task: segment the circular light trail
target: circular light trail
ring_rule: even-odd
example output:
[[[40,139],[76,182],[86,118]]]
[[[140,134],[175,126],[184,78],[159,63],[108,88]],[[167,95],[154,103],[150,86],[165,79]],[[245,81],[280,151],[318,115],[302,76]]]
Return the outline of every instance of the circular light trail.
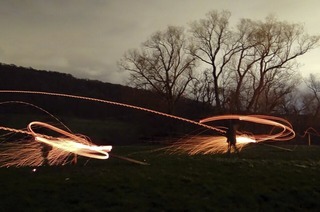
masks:
[[[109,155],[108,154],[111,150],[113,146],[98,146],[90,144],[88,140],[83,137],[70,133],[46,123],[40,122],[31,122],[28,126],[28,130],[34,137],[36,141],[41,142],[64,151],[87,157],[98,159],[108,159]],[[47,136],[34,132],[32,126],[38,126],[46,128],[58,133],[62,136],[56,137]]]
[[[286,120],[278,117],[261,115],[222,115],[218,116],[214,116],[210,117],[200,120],[200,123],[205,124],[214,124],[219,121],[235,120],[243,122],[248,122],[261,125],[268,126],[272,128],[271,132],[267,134],[252,134],[248,135],[239,131],[237,131],[236,139],[237,147],[240,151],[244,147],[251,143],[256,143],[265,141],[269,140],[276,141],[287,141],[295,137],[295,133],[290,123]],[[226,136],[199,136],[197,135],[182,139],[174,144],[170,147],[170,151],[176,153],[186,153],[192,155],[201,154],[227,153],[227,140]],[[220,133],[226,134],[226,128],[222,126],[218,126],[214,125],[216,128],[220,129]]]
[[[295,133],[293,129],[292,130],[292,125],[286,120],[278,117],[262,115],[222,115],[220,116],[216,116],[210,117],[200,120],[200,123],[208,123],[223,120],[236,120],[248,122],[265,125],[273,127],[278,128],[280,131],[276,133],[264,134],[257,134],[253,136],[256,141],[259,142],[268,140],[281,141],[286,141],[294,138],[295,137]]]

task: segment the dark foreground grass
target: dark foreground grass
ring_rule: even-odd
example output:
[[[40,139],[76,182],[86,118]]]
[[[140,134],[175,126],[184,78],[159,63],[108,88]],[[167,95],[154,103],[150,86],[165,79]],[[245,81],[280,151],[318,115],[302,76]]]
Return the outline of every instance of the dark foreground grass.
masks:
[[[77,166],[41,167],[34,173],[30,167],[24,168],[1,168],[0,211],[171,211],[291,211],[320,210],[320,146],[283,146],[294,150],[288,151],[267,146],[256,145],[243,150],[239,158],[233,155],[229,158],[225,155],[200,155],[196,156],[178,155],[171,155],[163,151],[153,151],[158,146],[148,146],[114,147],[113,153],[148,162],[150,165],[144,166],[113,158],[104,161],[81,159]]]

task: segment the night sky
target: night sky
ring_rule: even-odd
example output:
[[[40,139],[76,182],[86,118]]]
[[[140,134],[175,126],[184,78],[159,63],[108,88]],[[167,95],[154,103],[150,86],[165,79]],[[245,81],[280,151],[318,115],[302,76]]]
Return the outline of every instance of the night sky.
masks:
[[[122,0],[56,0],[52,1],[34,0],[1,0],[0,5],[0,62],[15,65],[68,73],[80,78],[97,79],[106,82],[125,84],[127,73],[118,71],[117,62],[127,50],[139,47],[141,43],[147,40],[151,34],[158,30],[163,30],[169,25],[187,26],[190,22],[204,18],[206,13],[212,10],[229,10],[232,15],[230,21],[232,27],[242,18],[248,18],[256,20],[262,20],[270,14],[275,15],[278,19],[292,23],[300,23],[304,25],[307,32],[312,35],[320,34],[319,22],[320,18],[320,1],[316,0],[211,0]],[[320,73],[320,64],[319,60],[320,48],[318,48],[297,59],[301,64],[300,70],[305,77],[310,73]]]

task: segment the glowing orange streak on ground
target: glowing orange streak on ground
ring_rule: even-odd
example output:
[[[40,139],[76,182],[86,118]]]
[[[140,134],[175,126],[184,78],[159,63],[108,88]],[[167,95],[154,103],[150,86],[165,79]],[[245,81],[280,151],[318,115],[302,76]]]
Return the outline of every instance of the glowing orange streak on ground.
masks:
[[[32,122],[28,125],[28,129],[35,138],[35,140],[49,145],[56,148],[79,155],[92,158],[101,159],[106,159],[109,157],[108,152],[110,152],[113,146],[98,146],[89,144],[87,140],[83,138],[65,131],[48,124],[40,122]],[[44,127],[59,133],[67,137],[68,138],[56,137],[58,138],[53,138],[49,136],[44,136],[41,134],[35,133],[31,127],[35,125]]]

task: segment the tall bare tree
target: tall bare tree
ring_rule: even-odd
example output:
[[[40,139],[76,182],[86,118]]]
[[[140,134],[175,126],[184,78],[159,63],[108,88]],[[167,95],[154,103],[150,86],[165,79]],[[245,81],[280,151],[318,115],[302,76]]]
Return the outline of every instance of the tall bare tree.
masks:
[[[235,30],[233,31],[233,35],[234,39],[232,41],[235,48],[232,57],[230,61],[228,61],[226,73],[223,74],[222,79],[224,83],[224,89],[226,90],[223,95],[224,95],[224,99],[228,99],[227,109],[232,112],[239,112],[244,110],[244,106],[246,101],[246,98],[252,94],[252,90],[248,86],[250,83],[249,73],[253,65],[259,60],[257,57],[256,52],[254,48],[258,43],[251,38],[254,36],[255,28],[256,27],[253,21],[249,19],[241,19]]]
[[[202,102],[205,105],[213,106],[213,99],[214,95],[213,92],[213,88],[212,84],[213,84],[211,75],[209,70],[208,69],[194,77],[196,78],[194,79],[196,80],[192,81],[191,88],[191,92],[193,96],[194,100]]]
[[[259,59],[251,66],[250,74],[252,78],[252,87],[253,93],[246,107],[247,111],[251,111],[255,112],[259,111],[259,106],[263,94],[270,90],[271,86],[276,86],[278,90],[281,86],[281,92],[278,92],[277,97],[271,97],[274,98],[279,98],[289,91],[293,83],[289,84],[288,76],[292,75],[292,71],[297,72],[296,65],[297,63],[296,58],[306,53],[318,45],[319,40],[319,36],[309,36],[305,34],[301,25],[278,21],[273,17],[267,17],[265,22],[256,22],[255,32],[253,38],[253,40],[258,44],[254,46],[255,58]],[[282,80],[282,84],[278,82]]]
[[[310,74],[308,80],[307,78],[306,83],[310,93],[304,96],[304,109],[306,114],[311,114],[314,118],[318,119],[320,115],[320,75]]]
[[[254,112],[265,113],[273,113],[281,111],[281,106],[286,102],[288,97],[292,95],[293,92],[295,92],[301,81],[300,74],[294,71],[285,71],[275,72],[268,74],[265,78],[265,84],[264,88],[261,93],[256,105],[257,105]]]
[[[220,90],[219,79],[224,69],[224,67],[230,59],[232,55],[234,49],[229,45],[229,41],[232,37],[230,31],[228,27],[229,19],[231,14],[227,11],[220,12],[212,11],[206,14],[206,18],[192,23],[190,31],[192,36],[191,38],[190,53],[201,61],[205,64],[211,67],[211,71],[213,79],[213,86],[215,98],[215,104],[218,110],[221,110],[221,101],[219,91]]]
[[[184,29],[180,27],[169,26],[165,31],[159,31],[153,34],[147,41],[143,43],[140,50],[136,49],[128,51],[120,61],[119,64],[120,68],[131,73],[130,83],[136,87],[153,90],[157,92],[166,102],[168,107],[168,112],[172,113],[174,109],[174,106],[185,92],[188,85],[194,79],[193,75],[196,59],[187,53],[185,49],[187,44],[187,41],[185,37]]]
[[[192,35],[190,49],[191,54],[198,58],[203,64],[211,66],[216,108],[230,111],[261,112],[268,113],[274,111],[281,102],[292,92],[297,84],[298,64],[296,59],[319,45],[319,36],[310,36],[305,33],[302,26],[298,24],[292,24],[278,20],[271,16],[267,17],[264,21],[255,21],[248,19],[241,19],[235,30],[228,27],[230,13],[225,11],[221,12],[212,11],[206,15],[206,19],[202,19],[193,23],[190,30]]]

